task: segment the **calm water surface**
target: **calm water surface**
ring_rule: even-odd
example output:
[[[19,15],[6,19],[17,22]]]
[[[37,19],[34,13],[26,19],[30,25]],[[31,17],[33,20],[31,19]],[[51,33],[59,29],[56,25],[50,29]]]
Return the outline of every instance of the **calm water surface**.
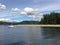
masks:
[[[56,28],[51,27],[47,27],[33,26],[17,26],[13,28],[9,28],[8,26],[0,26],[0,45],[60,45],[60,28],[54,27]]]

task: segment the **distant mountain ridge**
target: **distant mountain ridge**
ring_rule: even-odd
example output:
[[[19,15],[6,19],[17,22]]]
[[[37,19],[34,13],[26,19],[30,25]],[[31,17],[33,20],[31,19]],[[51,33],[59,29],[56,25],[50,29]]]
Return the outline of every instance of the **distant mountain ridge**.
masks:
[[[38,24],[40,22],[38,21],[24,21],[20,22],[20,24]]]
[[[28,21],[16,22],[8,22],[0,21],[0,25],[13,25],[24,24],[38,24],[40,22],[38,21]]]

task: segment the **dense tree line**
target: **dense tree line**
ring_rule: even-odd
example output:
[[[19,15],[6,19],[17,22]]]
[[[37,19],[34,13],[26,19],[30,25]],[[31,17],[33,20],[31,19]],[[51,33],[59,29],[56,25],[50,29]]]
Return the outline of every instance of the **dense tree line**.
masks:
[[[53,12],[49,14],[44,14],[42,20],[41,18],[40,24],[60,24],[60,13]]]

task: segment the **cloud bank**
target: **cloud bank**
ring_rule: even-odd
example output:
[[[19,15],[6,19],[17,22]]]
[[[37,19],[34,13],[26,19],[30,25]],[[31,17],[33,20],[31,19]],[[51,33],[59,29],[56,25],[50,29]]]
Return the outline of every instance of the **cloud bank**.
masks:
[[[20,13],[22,15],[33,19],[34,20],[39,20],[40,21],[42,17],[43,16],[40,16],[39,8],[38,10],[36,7],[36,9],[28,7],[27,9],[27,7],[23,9],[24,11]]]
[[[0,21],[9,22],[21,22],[23,20],[14,20],[6,18],[0,18]]]
[[[23,15],[34,15],[38,13],[40,11],[38,9],[30,8],[25,8],[23,9],[24,11],[20,13]]]
[[[9,21],[11,19],[4,18],[0,18],[0,21]]]

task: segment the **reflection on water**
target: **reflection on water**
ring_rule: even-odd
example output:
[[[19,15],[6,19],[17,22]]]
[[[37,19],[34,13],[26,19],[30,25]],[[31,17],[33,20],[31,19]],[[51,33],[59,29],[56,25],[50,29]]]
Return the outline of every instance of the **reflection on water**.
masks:
[[[42,33],[45,39],[46,38],[60,38],[59,36],[60,34],[60,28],[56,27],[57,28],[49,27],[51,28],[45,27],[41,28],[43,29],[43,32]],[[57,37],[57,36],[58,36],[59,37]]]
[[[32,26],[19,26],[12,28],[8,28],[8,26],[0,26],[0,45],[60,45],[60,28],[55,28],[57,27],[54,28],[50,27],[46,27]]]

